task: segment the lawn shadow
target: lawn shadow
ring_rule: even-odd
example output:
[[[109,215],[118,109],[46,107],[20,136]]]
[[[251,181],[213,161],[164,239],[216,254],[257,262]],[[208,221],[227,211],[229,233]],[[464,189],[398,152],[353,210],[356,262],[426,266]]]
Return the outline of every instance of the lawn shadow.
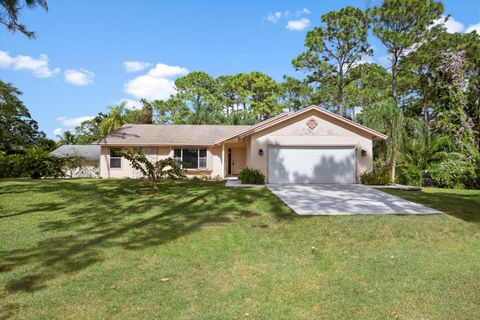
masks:
[[[0,216],[6,220],[20,215],[57,213],[64,213],[57,219],[46,219],[37,226],[42,233],[54,235],[34,244],[30,247],[0,252],[0,273],[11,272],[21,267],[28,267],[30,271],[7,283],[6,290],[11,294],[18,292],[34,292],[47,287],[49,281],[61,275],[79,271],[104,260],[104,249],[119,248],[126,250],[140,250],[150,247],[159,246],[199,230],[204,226],[227,224],[240,219],[248,219],[261,216],[263,212],[272,213],[274,219],[281,220],[293,217],[292,213],[267,190],[251,189],[233,189],[225,188],[222,182],[182,181],[163,182],[159,184],[157,193],[145,194],[148,187],[145,181],[133,180],[100,180],[66,181],[41,181],[37,182],[21,181],[10,184],[8,190],[13,193],[19,191],[23,193],[56,194],[64,200],[60,203],[39,203],[26,210],[15,213],[8,213]],[[255,202],[262,205],[263,210],[251,209],[249,205]]]

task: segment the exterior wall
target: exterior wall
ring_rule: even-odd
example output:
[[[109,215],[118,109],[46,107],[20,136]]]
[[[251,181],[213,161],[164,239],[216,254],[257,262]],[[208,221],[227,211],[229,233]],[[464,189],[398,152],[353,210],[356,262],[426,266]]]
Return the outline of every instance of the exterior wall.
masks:
[[[122,157],[121,164],[121,168],[110,168],[109,163],[110,165],[110,148],[106,146],[101,146],[100,167],[100,174],[102,178],[134,178],[134,169],[130,165],[129,161],[123,158]],[[131,146],[130,147],[122,148],[123,151],[132,150]],[[113,148],[119,148],[117,146]]]
[[[101,146],[100,167],[100,176],[103,178],[141,178],[142,176],[140,172],[132,168],[129,161],[123,158],[122,159],[121,168],[109,168],[110,160],[110,146]],[[222,169],[221,160],[221,146],[207,148],[207,170],[187,170],[185,173],[189,178],[197,175],[202,172],[213,178],[221,176]],[[152,147],[143,147],[144,154],[152,161],[163,159],[174,156],[174,149],[178,147],[150,146]],[[131,150],[134,148],[132,147],[111,146],[114,148],[122,148],[123,151]],[[186,146],[182,148],[189,148]]]
[[[216,146],[208,149],[207,157],[207,164],[211,169],[212,170],[211,175],[212,178],[222,177],[222,172],[223,168],[222,163],[222,147],[220,146]]]
[[[356,170],[357,182],[362,172],[372,170],[372,139],[356,128],[346,129],[344,124],[337,120],[321,114],[314,110],[288,120],[251,136],[249,166],[259,169],[264,173],[268,182],[268,147],[273,145],[280,146],[356,146],[356,160],[357,158]],[[318,123],[314,129],[310,129],[306,124],[310,119],[314,119]],[[258,149],[263,149],[263,156],[259,156]],[[366,156],[361,156],[361,150],[366,150]]]

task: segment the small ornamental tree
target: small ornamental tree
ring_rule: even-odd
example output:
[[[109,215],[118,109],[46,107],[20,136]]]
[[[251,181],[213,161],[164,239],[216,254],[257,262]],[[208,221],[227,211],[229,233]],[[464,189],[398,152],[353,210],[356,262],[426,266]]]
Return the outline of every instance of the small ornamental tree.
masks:
[[[122,156],[129,160],[132,167],[142,173],[144,177],[151,181],[154,187],[158,180],[167,179],[178,179],[187,178],[184,174],[184,170],[180,166],[178,161],[172,158],[167,158],[156,161],[151,161],[145,156],[140,148],[136,148],[132,151],[127,151],[126,153],[122,153]]]

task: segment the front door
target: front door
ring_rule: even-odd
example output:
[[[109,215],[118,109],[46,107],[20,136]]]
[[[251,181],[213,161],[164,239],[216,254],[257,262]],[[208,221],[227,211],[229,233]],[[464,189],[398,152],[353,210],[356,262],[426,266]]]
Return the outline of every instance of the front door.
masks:
[[[239,174],[241,169],[245,167],[246,159],[245,148],[230,148],[231,152],[229,152],[229,158],[231,161],[231,174],[235,175]]]

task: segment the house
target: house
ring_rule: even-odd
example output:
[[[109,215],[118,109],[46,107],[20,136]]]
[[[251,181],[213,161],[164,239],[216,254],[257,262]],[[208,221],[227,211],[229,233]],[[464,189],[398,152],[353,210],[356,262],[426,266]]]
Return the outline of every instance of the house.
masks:
[[[75,166],[67,169],[67,176],[74,178],[90,178],[99,177],[99,165],[100,153],[101,147],[97,145],[63,145],[51,152],[51,154],[57,157],[75,157],[75,161],[70,164]]]
[[[101,147],[100,174],[102,178],[137,178],[142,176],[132,168],[127,160],[121,157],[121,151],[141,147],[145,155],[152,160],[170,157],[180,160],[189,177],[203,172],[211,177],[223,178],[238,175],[241,169],[245,167],[257,168],[264,173],[268,183],[332,183],[347,184],[358,183],[361,173],[372,170],[372,141],[388,139],[385,135],[316,106],[312,106],[293,113],[284,113],[252,126],[230,125],[148,125],[126,124],[99,141]]]

